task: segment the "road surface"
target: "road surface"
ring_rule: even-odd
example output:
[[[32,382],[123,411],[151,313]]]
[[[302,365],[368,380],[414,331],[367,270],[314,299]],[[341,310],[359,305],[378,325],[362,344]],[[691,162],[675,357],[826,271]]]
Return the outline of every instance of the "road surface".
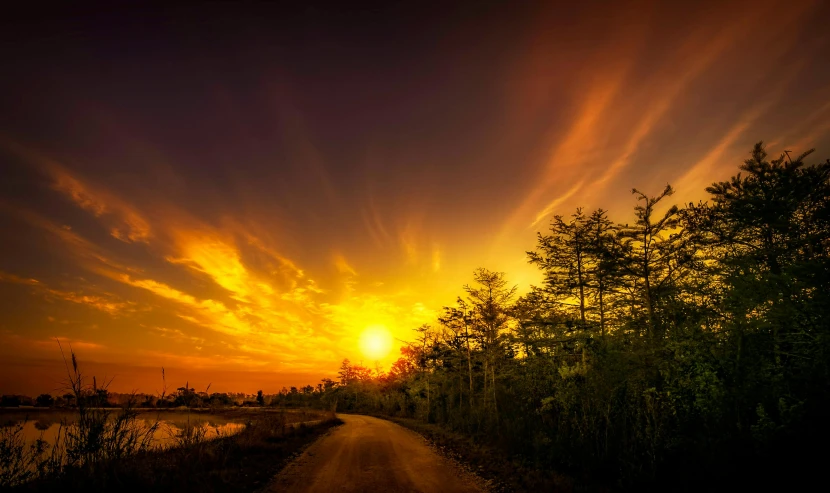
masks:
[[[309,492],[483,492],[472,475],[461,470],[431,449],[423,438],[415,433],[391,422],[372,417],[352,415],[339,415],[345,424],[341,425],[309,447],[299,458],[290,464],[275,478],[266,491],[295,493]]]

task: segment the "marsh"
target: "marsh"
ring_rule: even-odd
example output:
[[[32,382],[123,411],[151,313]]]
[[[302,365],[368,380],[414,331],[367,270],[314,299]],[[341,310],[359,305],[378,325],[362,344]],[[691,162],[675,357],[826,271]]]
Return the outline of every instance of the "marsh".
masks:
[[[202,430],[206,439],[210,439],[237,433],[245,427],[245,423],[250,420],[252,413],[244,410],[234,411],[223,410],[215,412],[208,412],[201,410],[162,410],[149,409],[137,411],[139,415],[135,421],[136,425],[148,430],[158,423],[153,432],[151,448],[165,448],[175,445],[179,436],[190,427]],[[19,409],[0,409],[0,427],[22,426],[24,436],[27,442],[32,443],[39,439],[50,445],[54,444],[62,428],[77,421],[77,413],[70,409],[53,409],[21,408]],[[303,413],[285,412],[287,423],[305,421],[307,417]],[[115,417],[118,409],[112,409],[111,420]]]

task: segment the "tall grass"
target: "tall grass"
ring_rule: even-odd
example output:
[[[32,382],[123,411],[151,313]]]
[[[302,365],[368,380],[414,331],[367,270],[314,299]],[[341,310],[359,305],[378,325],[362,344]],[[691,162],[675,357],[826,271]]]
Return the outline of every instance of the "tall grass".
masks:
[[[48,448],[48,444],[40,438],[32,443],[27,443],[23,431],[26,422],[7,427],[0,427],[0,487],[13,486],[24,483],[36,476]]]
[[[167,435],[173,447],[191,447],[199,445],[208,439],[208,427],[197,421],[192,421],[189,413],[183,427],[175,427],[168,424],[165,425]],[[216,437],[222,436],[217,426],[215,429]]]
[[[118,411],[102,407],[101,395],[105,393],[109,383],[99,386],[96,378],[92,377],[92,382],[81,372],[75,353],[70,349],[70,359],[67,360],[61,346],[67,373],[66,389],[74,395],[77,406],[73,419],[63,418],[52,445],[40,438],[28,445],[23,432],[25,423],[0,428],[0,487],[12,487],[38,478],[59,477],[71,469],[87,468],[92,474],[101,464],[136,453],[149,450],[155,433],[159,426],[159,419],[149,425],[138,419],[138,413],[135,409],[135,399],[130,399]]]
[[[136,399],[132,399],[119,409],[104,408],[102,398],[109,384],[83,374],[71,346],[67,356],[61,347],[67,373],[66,390],[73,394],[77,407],[73,416],[62,420],[55,441],[51,445],[41,438],[33,443],[25,437],[23,424],[0,428],[0,490],[18,487],[27,491],[151,491],[155,490],[200,491],[241,491],[268,479],[297,448],[339,422],[333,412],[322,416],[320,412],[292,412],[265,410],[255,414],[245,413],[246,421],[240,432],[223,434],[218,427],[211,428],[188,412],[187,420],[182,428],[160,423],[160,416],[147,425],[135,407]],[[166,432],[168,439],[164,446],[153,446],[154,434]],[[322,426],[310,427],[296,421],[314,421]],[[162,401],[166,392],[166,380],[163,375]]]
[[[148,427],[138,420],[138,413],[135,409],[135,399],[130,399],[116,412],[99,406],[103,404],[99,398],[101,390],[106,391],[108,383],[99,389],[95,376],[90,386],[78,366],[76,355],[70,348],[71,368],[65,358],[68,389],[74,394],[77,405],[77,419],[71,422],[64,422],[54,446],[57,449],[62,449],[63,456],[60,467],[83,466],[93,468],[102,462],[123,457],[130,454],[149,449],[155,432],[159,425],[158,419]]]

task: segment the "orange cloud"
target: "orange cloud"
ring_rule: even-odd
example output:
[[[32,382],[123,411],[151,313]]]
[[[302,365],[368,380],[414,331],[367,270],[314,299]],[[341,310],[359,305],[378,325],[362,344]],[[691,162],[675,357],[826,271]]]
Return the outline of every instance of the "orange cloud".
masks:
[[[102,218],[106,217],[112,236],[124,242],[147,242],[151,236],[151,231],[148,221],[135,209],[115,195],[95,187],[73,175],[59,162],[41,153],[7,139],[2,139],[1,143],[8,149],[36,166],[52,180],[52,187],[65,195],[79,207],[91,213],[96,217]]]
[[[543,220],[555,212],[561,205],[567,201],[583,188],[584,180],[577,183],[563,194],[552,201],[541,211],[537,214],[530,226],[535,227]]]
[[[60,299],[74,303],[85,305],[110,314],[111,315],[122,315],[127,311],[133,311],[135,307],[135,303],[114,301],[111,295],[107,298],[101,296],[85,295],[72,292],[53,289],[46,289],[47,295]]]
[[[99,295],[93,295],[51,288],[36,279],[30,278],[22,278],[18,276],[0,271],[0,282],[9,282],[31,286],[38,292],[43,294],[48,299],[57,299],[87,306],[114,315],[121,314],[134,309],[135,303],[121,301],[110,293],[103,293]]]
[[[391,240],[391,236],[385,227],[384,222],[374,202],[374,199],[370,196],[368,200],[368,205],[362,209],[362,219],[366,230],[378,248],[384,248]]]
[[[357,274],[355,270],[348,262],[343,255],[339,254],[335,254],[334,259],[334,264],[338,271],[342,274],[349,274],[355,277]]]
[[[563,22],[561,8],[528,8],[535,14],[503,24],[511,39],[477,38],[493,51],[484,63],[469,57],[468,27],[439,50],[448,73],[424,71],[394,103],[337,123],[340,111],[326,112],[325,122],[302,110],[288,83],[267,81],[266,105],[277,99],[274,115],[248,109],[230,92],[210,125],[231,125],[221,138],[200,149],[154,132],[175,134],[177,128],[142,128],[144,115],[96,104],[91,113],[109,116],[92,124],[56,107],[33,117],[77,122],[81,126],[50,135],[46,124],[29,140],[50,143],[52,150],[41,152],[0,137],[1,149],[18,158],[29,189],[0,198],[0,220],[11,251],[26,258],[6,260],[16,274],[0,273],[0,281],[24,302],[5,324],[26,341],[44,341],[59,327],[61,337],[108,348],[95,354],[97,360],[113,354],[141,365],[181,364],[218,377],[230,366],[239,379],[301,373],[312,378],[332,374],[342,357],[359,357],[358,338],[367,327],[382,325],[397,339],[412,339],[412,328],[434,321],[443,303],[452,303],[476,266],[503,270],[522,290],[542,278],[537,268],[527,264],[524,252],[534,245],[533,233],[554,214],[568,214],[576,206],[608,208],[615,221],[632,208],[627,189],[671,182],[685,200],[701,199],[707,182],[734,171],[753,142],[760,139],[797,151],[828,136],[827,78],[809,65],[826,41],[820,34],[796,35],[811,4],[728,4],[690,8],[682,18],[673,3],[645,2],[604,9],[601,16],[573,8],[591,24]],[[38,349],[44,355],[49,345],[24,341],[0,347],[0,359]],[[194,121],[193,134],[214,132]],[[77,109],[88,109],[79,95]]]
[[[53,349],[57,343],[56,341],[60,341],[60,344],[73,349],[96,350],[106,349],[104,345],[88,341],[78,340],[62,336],[58,336],[47,340],[42,340],[30,341],[35,345],[46,348]]]
[[[583,83],[579,108],[562,133],[557,126],[555,144],[540,167],[539,175],[502,227],[501,238],[508,237],[525,223],[535,227],[562,206],[572,207],[596,200],[623,170],[632,164],[632,160],[647,142],[651,141],[674,111],[686,104],[695,84],[732,50],[756,31],[759,23],[774,11],[778,21],[775,29],[783,32],[809,10],[810,4],[804,3],[782,13],[771,1],[736,16],[723,14],[721,22],[695,26],[657,69],[646,74],[634,74],[633,70],[643,46],[642,32],[633,33],[624,29],[614,37],[616,45],[607,47],[598,60],[585,60],[586,64],[600,65],[607,59],[618,60],[602,71],[599,81]],[[770,57],[782,55],[794,42],[795,38],[783,36],[768,53]],[[760,105],[764,108],[797,71],[792,70],[783,75],[778,85]],[[547,41],[543,39],[534,41],[546,47]],[[771,74],[776,69],[772,63],[767,70]],[[544,64],[530,62],[535,69]],[[546,195],[554,195],[554,200],[545,200]],[[581,199],[579,203],[572,201],[576,196]],[[535,109],[530,107],[526,110],[532,114]]]
[[[114,237],[125,242],[140,242],[147,243],[151,235],[151,230],[147,220],[140,215],[135,209],[108,193],[93,189],[72,176],[59,165],[52,165],[48,169],[54,180],[53,186],[57,190],[64,193],[80,207],[92,213],[97,217],[108,215],[115,216],[109,233]]]
[[[34,286],[40,285],[40,283],[37,279],[29,278],[25,278],[12,274],[0,271],[0,281],[27,285]]]
[[[198,320],[199,324],[229,335],[238,336],[247,334],[251,332],[251,325],[221,303],[214,300],[198,300],[192,296],[175,289],[163,283],[148,279],[140,280],[134,280],[125,274],[119,279],[125,283],[151,292],[163,298],[169,299],[191,308],[197,316],[190,320]]]
[[[10,345],[27,347],[31,349],[44,349],[57,351],[60,343],[66,349],[73,348],[71,349],[99,350],[107,348],[102,344],[65,336],[54,336],[42,338],[36,338],[26,337],[6,330],[0,332],[0,340],[4,340],[5,343]]]

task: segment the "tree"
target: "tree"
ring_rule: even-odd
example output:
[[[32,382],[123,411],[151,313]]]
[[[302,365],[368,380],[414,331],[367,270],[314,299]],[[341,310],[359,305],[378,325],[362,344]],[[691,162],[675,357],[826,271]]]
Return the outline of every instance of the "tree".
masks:
[[[472,325],[480,347],[484,355],[483,382],[483,401],[485,410],[490,407],[497,420],[498,413],[496,382],[497,367],[504,352],[506,340],[502,332],[506,329],[510,320],[511,305],[517,289],[516,285],[509,288],[504,273],[490,271],[480,267],[474,273],[475,285],[465,285],[464,289],[468,296],[467,302],[471,309]],[[490,389],[488,393],[488,377]]]
[[[457,303],[457,307],[444,307],[445,315],[439,318],[439,322],[452,333],[452,337],[445,340],[449,347],[455,350],[457,354],[465,353],[463,357],[465,360],[467,369],[468,391],[468,403],[471,408],[473,404],[474,392],[472,363],[471,334],[469,328],[471,318],[465,301],[459,297]],[[463,401],[463,392],[459,390],[459,402]]]
[[[40,394],[36,399],[36,405],[40,407],[53,407],[55,400],[51,394]]]
[[[344,359],[338,372],[339,379],[341,385],[349,385],[354,379],[354,374],[351,363],[349,359]]]
[[[528,257],[543,273],[545,282],[517,299],[502,273],[479,269],[453,306],[445,307],[437,326],[424,325],[385,376],[344,360],[339,373],[340,386],[329,380],[319,401],[349,410],[415,417],[443,425],[538,464],[563,464],[584,475],[613,473],[624,490],[656,483],[674,490],[667,477],[689,489],[704,489],[712,483],[705,473],[739,475],[744,480],[760,467],[787,471],[787,481],[800,477],[818,461],[809,452],[830,440],[826,416],[830,396],[830,161],[809,167],[803,161],[808,153],[791,158],[787,152],[770,161],[759,143],[737,176],[708,188],[712,200],[682,207],[665,204],[673,191],[668,185],[656,198],[636,190],[635,224],[614,224],[603,209],[586,216],[580,209],[568,219],[557,216]]]
[[[567,223],[561,215],[555,215],[550,226],[550,234],[537,233],[537,250],[527,252],[530,262],[541,268],[545,276],[545,287],[558,303],[565,305],[574,303],[570,300],[575,300],[581,330],[587,330],[586,303],[586,289],[588,285],[588,274],[593,231],[588,219],[581,208],[578,208]]]
[[[537,250],[527,252],[529,262],[543,270],[545,282],[536,296],[537,301],[544,296],[548,302],[558,304],[557,312],[561,315],[568,315],[576,321],[583,350],[592,333],[598,328],[601,338],[605,335],[609,310],[609,301],[620,282],[620,260],[624,252],[615,234],[618,228],[608,219],[606,211],[599,209],[587,216],[578,208],[567,223],[559,214],[551,222],[549,234],[537,233]]]
[[[780,408],[780,401],[804,404],[806,412],[821,413],[827,399],[805,399],[809,395],[824,395],[817,390],[826,386],[826,379],[818,376],[830,374],[827,320],[830,312],[830,161],[807,167],[803,160],[814,151],[805,152],[792,159],[786,152],[770,162],[763,143],[758,142],[741,168],[742,172],[727,181],[715,183],[706,190],[712,195],[712,206],[703,210],[705,219],[700,221],[701,227],[717,250],[725,292],[722,305],[724,330],[734,350],[731,367],[736,381],[741,383],[734,393],[739,408],[746,404],[758,404],[768,418],[782,424],[785,418]],[[755,408],[736,418],[742,422],[757,420]]]
[[[619,266],[627,274],[632,320],[636,328],[641,325],[641,318],[635,314],[638,309],[644,309],[646,316],[645,327],[649,342],[654,348],[660,345],[666,328],[664,313],[661,312],[669,298],[684,265],[689,259],[678,254],[682,252],[681,243],[682,234],[672,233],[680,224],[679,208],[674,204],[660,216],[656,210],[660,202],[674,193],[672,187],[667,185],[663,192],[655,197],[650,197],[636,189],[631,190],[640,203],[635,206],[636,222],[632,225],[621,225],[619,235],[625,257]]]
[[[617,234],[618,229],[608,217],[606,211],[602,209],[598,209],[591,214],[587,222],[588,236],[587,255],[591,260],[591,264],[587,270],[588,278],[587,284],[592,290],[600,327],[600,337],[604,339],[607,330],[609,309],[612,305],[614,296],[620,284],[622,252],[622,248],[617,239]]]
[[[412,376],[417,371],[415,363],[415,354],[412,348],[408,346],[404,346],[400,348],[402,356],[393,363],[387,376],[387,379],[392,380],[404,380]]]
[[[19,407],[21,404],[21,400],[20,396],[12,395],[3,395],[0,399],[0,406],[5,407]]]

